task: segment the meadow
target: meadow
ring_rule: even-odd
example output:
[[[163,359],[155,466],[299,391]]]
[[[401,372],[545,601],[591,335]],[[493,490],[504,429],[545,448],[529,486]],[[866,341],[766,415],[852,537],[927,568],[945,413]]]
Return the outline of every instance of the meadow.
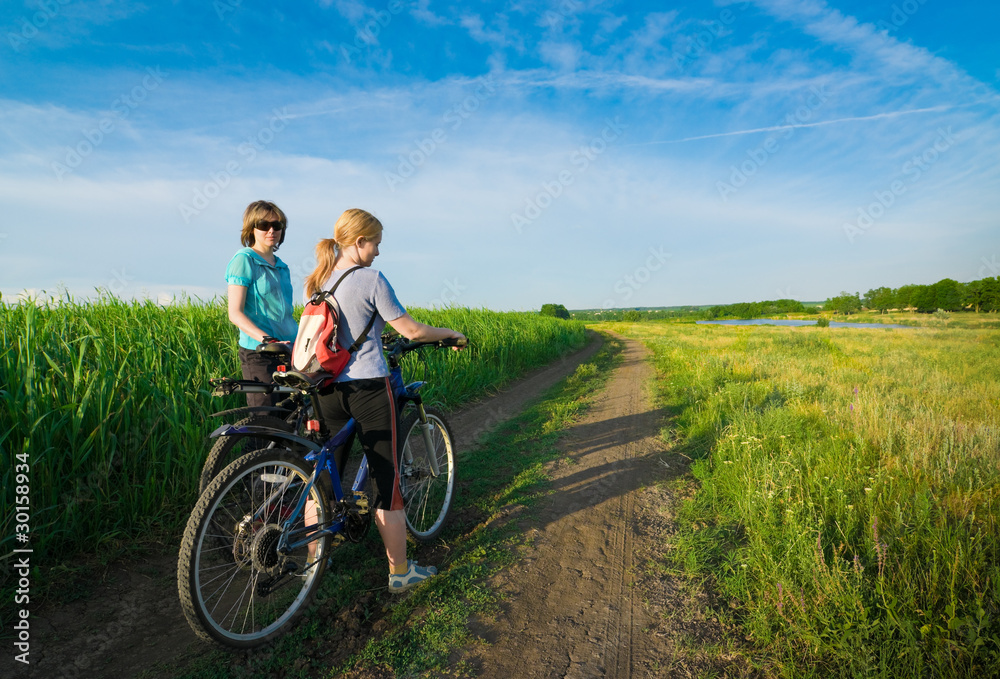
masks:
[[[221,422],[209,416],[213,412],[246,404],[239,395],[224,399],[210,397],[211,377],[239,376],[235,328],[228,322],[224,301],[183,302],[162,308],[152,303],[105,298],[93,303],[0,304],[0,439],[3,506],[14,507],[15,486],[30,486],[30,534],[35,570],[33,598],[57,582],[72,582],[80,561],[109,560],[177,534],[195,500],[200,470],[210,442],[206,435]],[[486,396],[526,372],[584,346],[584,325],[529,313],[454,308],[445,310],[410,309],[416,320],[459,329],[471,339],[466,351],[428,351],[407,359],[403,377],[430,381],[424,399],[447,409]],[[0,554],[14,549],[14,512],[5,512],[0,530]],[[28,459],[31,470],[19,481],[15,474],[15,462]],[[3,583],[5,608],[9,602],[9,580]]]
[[[939,319],[931,327],[907,329],[848,329],[702,326],[657,322],[600,324],[642,341],[653,351],[659,403],[670,416],[663,436],[674,451],[691,458],[696,490],[681,512],[681,533],[665,554],[665,566],[708,580],[731,605],[719,612],[776,661],[765,673],[799,677],[997,676],[1000,670],[1000,336],[995,331],[950,327]]]

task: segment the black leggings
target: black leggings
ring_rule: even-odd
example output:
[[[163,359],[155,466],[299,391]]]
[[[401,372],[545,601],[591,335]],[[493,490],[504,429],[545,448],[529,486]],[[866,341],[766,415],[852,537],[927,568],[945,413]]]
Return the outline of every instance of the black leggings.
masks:
[[[397,459],[397,421],[395,405],[389,378],[380,378],[352,380],[335,383],[329,392],[321,396],[319,406],[325,422],[331,434],[336,434],[352,416],[358,425],[356,432],[368,461],[369,469],[376,484],[376,495],[372,506],[386,510],[403,510],[403,500],[399,487],[399,473]],[[342,471],[348,448],[345,444],[337,457],[338,469]]]
[[[273,374],[284,357],[273,354],[265,354],[239,347],[239,356],[244,380],[256,380],[266,384],[271,384]],[[280,394],[247,393],[246,395],[248,406],[273,406],[284,396]]]

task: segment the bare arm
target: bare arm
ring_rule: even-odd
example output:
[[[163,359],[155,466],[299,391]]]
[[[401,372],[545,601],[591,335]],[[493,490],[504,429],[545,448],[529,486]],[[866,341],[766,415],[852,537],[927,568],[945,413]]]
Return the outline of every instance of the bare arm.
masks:
[[[243,286],[230,284],[228,287],[228,317],[231,322],[253,339],[260,342],[266,334],[256,326],[244,312],[244,308],[247,294],[247,287]]]
[[[453,338],[464,341],[465,337],[462,333],[446,328],[439,328],[415,321],[407,312],[406,314],[388,322],[391,327],[409,340],[429,342]]]

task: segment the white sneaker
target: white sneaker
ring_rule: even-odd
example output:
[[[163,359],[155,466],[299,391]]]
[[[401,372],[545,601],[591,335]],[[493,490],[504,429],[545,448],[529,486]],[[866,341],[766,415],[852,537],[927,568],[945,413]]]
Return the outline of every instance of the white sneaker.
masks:
[[[426,580],[438,572],[436,568],[432,566],[423,567],[419,565],[413,560],[408,560],[408,569],[406,573],[399,575],[389,574],[389,591],[395,593],[400,593]]]

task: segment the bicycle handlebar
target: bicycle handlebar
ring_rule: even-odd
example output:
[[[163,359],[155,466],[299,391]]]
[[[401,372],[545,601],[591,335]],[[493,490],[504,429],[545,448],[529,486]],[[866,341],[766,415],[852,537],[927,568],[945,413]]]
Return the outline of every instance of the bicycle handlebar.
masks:
[[[387,354],[387,359],[392,366],[404,355],[412,351],[426,347],[434,347],[438,348],[453,347],[464,347],[468,345],[468,340],[464,339],[448,338],[440,340],[430,341],[411,341],[399,336],[393,340],[383,336],[383,348]]]

